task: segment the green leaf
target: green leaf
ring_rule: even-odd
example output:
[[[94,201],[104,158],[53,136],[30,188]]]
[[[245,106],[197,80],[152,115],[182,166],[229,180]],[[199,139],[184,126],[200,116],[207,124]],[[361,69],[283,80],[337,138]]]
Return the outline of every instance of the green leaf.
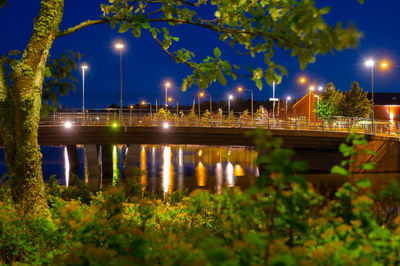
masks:
[[[350,174],[350,172],[346,169],[340,166],[336,165],[331,168],[331,174],[337,174],[345,176],[349,176]]]
[[[221,85],[225,86],[227,83],[227,81],[222,72],[218,72],[217,75],[217,79],[220,83]]]
[[[215,48],[214,49],[214,56],[218,58],[221,57],[221,52],[219,48],[217,47]]]
[[[362,165],[362,169],[369,171],[375,169],[376,163],[374,162],[367,162],[369,163],[365,163]]]
[[[130,29],[130,25],[128,24],[125,24],[121,25],[118,31],[120,33],[124,33]]]
[[[261,90],[263,86],[262,83],[263,82],[259,79],[258,79],[256,80],[255,81],[256,85],[259,90]]]
[[[357,182],[356,183],[357,186],[361,188],[367,188],[371,186],[371,184],[370,180],[366,178],[367,179],[363,179]]]

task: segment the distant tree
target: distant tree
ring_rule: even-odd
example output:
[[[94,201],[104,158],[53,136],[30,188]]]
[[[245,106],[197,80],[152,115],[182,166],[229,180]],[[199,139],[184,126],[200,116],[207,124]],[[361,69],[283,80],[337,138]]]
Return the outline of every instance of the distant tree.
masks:
[[[363,118],[369,115],[371,111],[372,101],[367,98],[367,92],[363,92],[362,88],[360,88],[358,82],[354,81],[351,86],[351,90],[344,93],[344,96],[340,102],[338,106],[338,111],[341,116],[352,117],[361,117]]]
[[[338,107],[341,102],[343,98],[343,94],[340,91],[336,90],[336,89],[333,83],[328,83],[325,89],[325,91],[321,94],[321,98],[319,102],[319,106],[320,107],[315,110],[318,118],[319,117],[320,117],[324,119],[329,119],[333,116],[337,116],[340,115]]]
[[[206,111],[201,118],[201,125],[205,126],[209,126],[211,121],[211,114],[209,110],[207,109]]]

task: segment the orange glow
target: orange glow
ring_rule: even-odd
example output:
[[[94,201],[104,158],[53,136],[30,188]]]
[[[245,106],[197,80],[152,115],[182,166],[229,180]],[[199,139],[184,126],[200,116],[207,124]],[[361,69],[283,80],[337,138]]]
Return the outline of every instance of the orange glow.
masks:
[[[306,82],[306,78],[305,77],[301,77],[299,80],[300,83],[305,83]]]
[[[315,89],[315,87],[314,86],[310,86],[309,90],[312,91],[316,90]]]
[[[142,101],[141,104],[144,105],[147,103],[144,101]]]
[[[244,91],[243,90],[240,86],[237,90],[240,92]]]
[[[244,176],[245,174],[245,172],[243,168],[238,164],[236,164],[234,168],[234,172],[235,176]]]
[[[202,92],[198,94],[201,96],[199,97],[203,97],[204,95],[204,93]]]
[[[170,82],[166,82],[165,85],[166,87],[170,87]]]
[[[130,109],[133,109],[133,105],[130,105]]]
[[[204,152],[200,149],[198,152],[198,156],[201,157],[203,153]]]
[[[168,101],[172,101],[172,98],[170,97],[169,96]]]
[[[382,61],[380,64],[381,68],[383,68],[384,69],[389,67],[389,63],[385,61]]]

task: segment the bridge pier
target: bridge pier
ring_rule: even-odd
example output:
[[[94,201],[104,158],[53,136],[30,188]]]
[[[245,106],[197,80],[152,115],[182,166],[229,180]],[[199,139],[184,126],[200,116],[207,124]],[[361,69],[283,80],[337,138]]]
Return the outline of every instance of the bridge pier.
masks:
[[[79,166],[79,159],[76,145],[66,145],[67,152],[69,164],[70,170],[70,175],[73,174],[77,176],[78,176]]]
[[[128,145],[128,146],[126,150],[123,171],[124,178],[132,178],[133,176],[133,170],[138,167],[139,160],[140,158],[141,146],[139,145]]]
[[[102,186],[106,185],[110,185],[112,184],[113,176],[113,157],[112,153],[113,145],[109,144],[102,144],[101,147],[102,175]]]
[[[101,159],[100,155],[101,155],[100,145],[96,145],[92,144],[93,145],[84,145],[85,159],[85,177],[84,175],[85,180],[89,185],[91,187],[95,189],[100,189],[102,186],[102,180],[101,163]]]

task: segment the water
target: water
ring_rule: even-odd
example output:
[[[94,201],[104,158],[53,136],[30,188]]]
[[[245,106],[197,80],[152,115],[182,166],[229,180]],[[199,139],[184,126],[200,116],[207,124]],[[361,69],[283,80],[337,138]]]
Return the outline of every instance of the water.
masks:
[[[139,159],[136,166],[145,171],[140,178],[141,183],[145,185],[148,191],[157,192],[161,190],[165,192],[171,192],[177,190],[187,189],[191,191],[197,188],[201,188],[213,191],[219,191],[224,187],[239,186],[246,189],[252,183],[257,175],[258,177],[258,168],[255,162],[258,153],[252,149],[243,147],[228,147],[181,145],[141,145]],[[61,185],[69,185],[70,171],[66,147],[62,146],[45,146],[41,148],[43,156],[42,160],[43,176],[46,181],[51,175],[55,175]],[[113,156],[113,181],[122,177],[122,171],[125,158],[126,146],[124,145],[113,146],[112,158]],[[81,179],[84,179],[84,151],[82,146],[78,146],[78,155],[80,164],[78,175]],[[1,149],[0,156],[0,176],[7,172],[4,161],[4,154]]]

